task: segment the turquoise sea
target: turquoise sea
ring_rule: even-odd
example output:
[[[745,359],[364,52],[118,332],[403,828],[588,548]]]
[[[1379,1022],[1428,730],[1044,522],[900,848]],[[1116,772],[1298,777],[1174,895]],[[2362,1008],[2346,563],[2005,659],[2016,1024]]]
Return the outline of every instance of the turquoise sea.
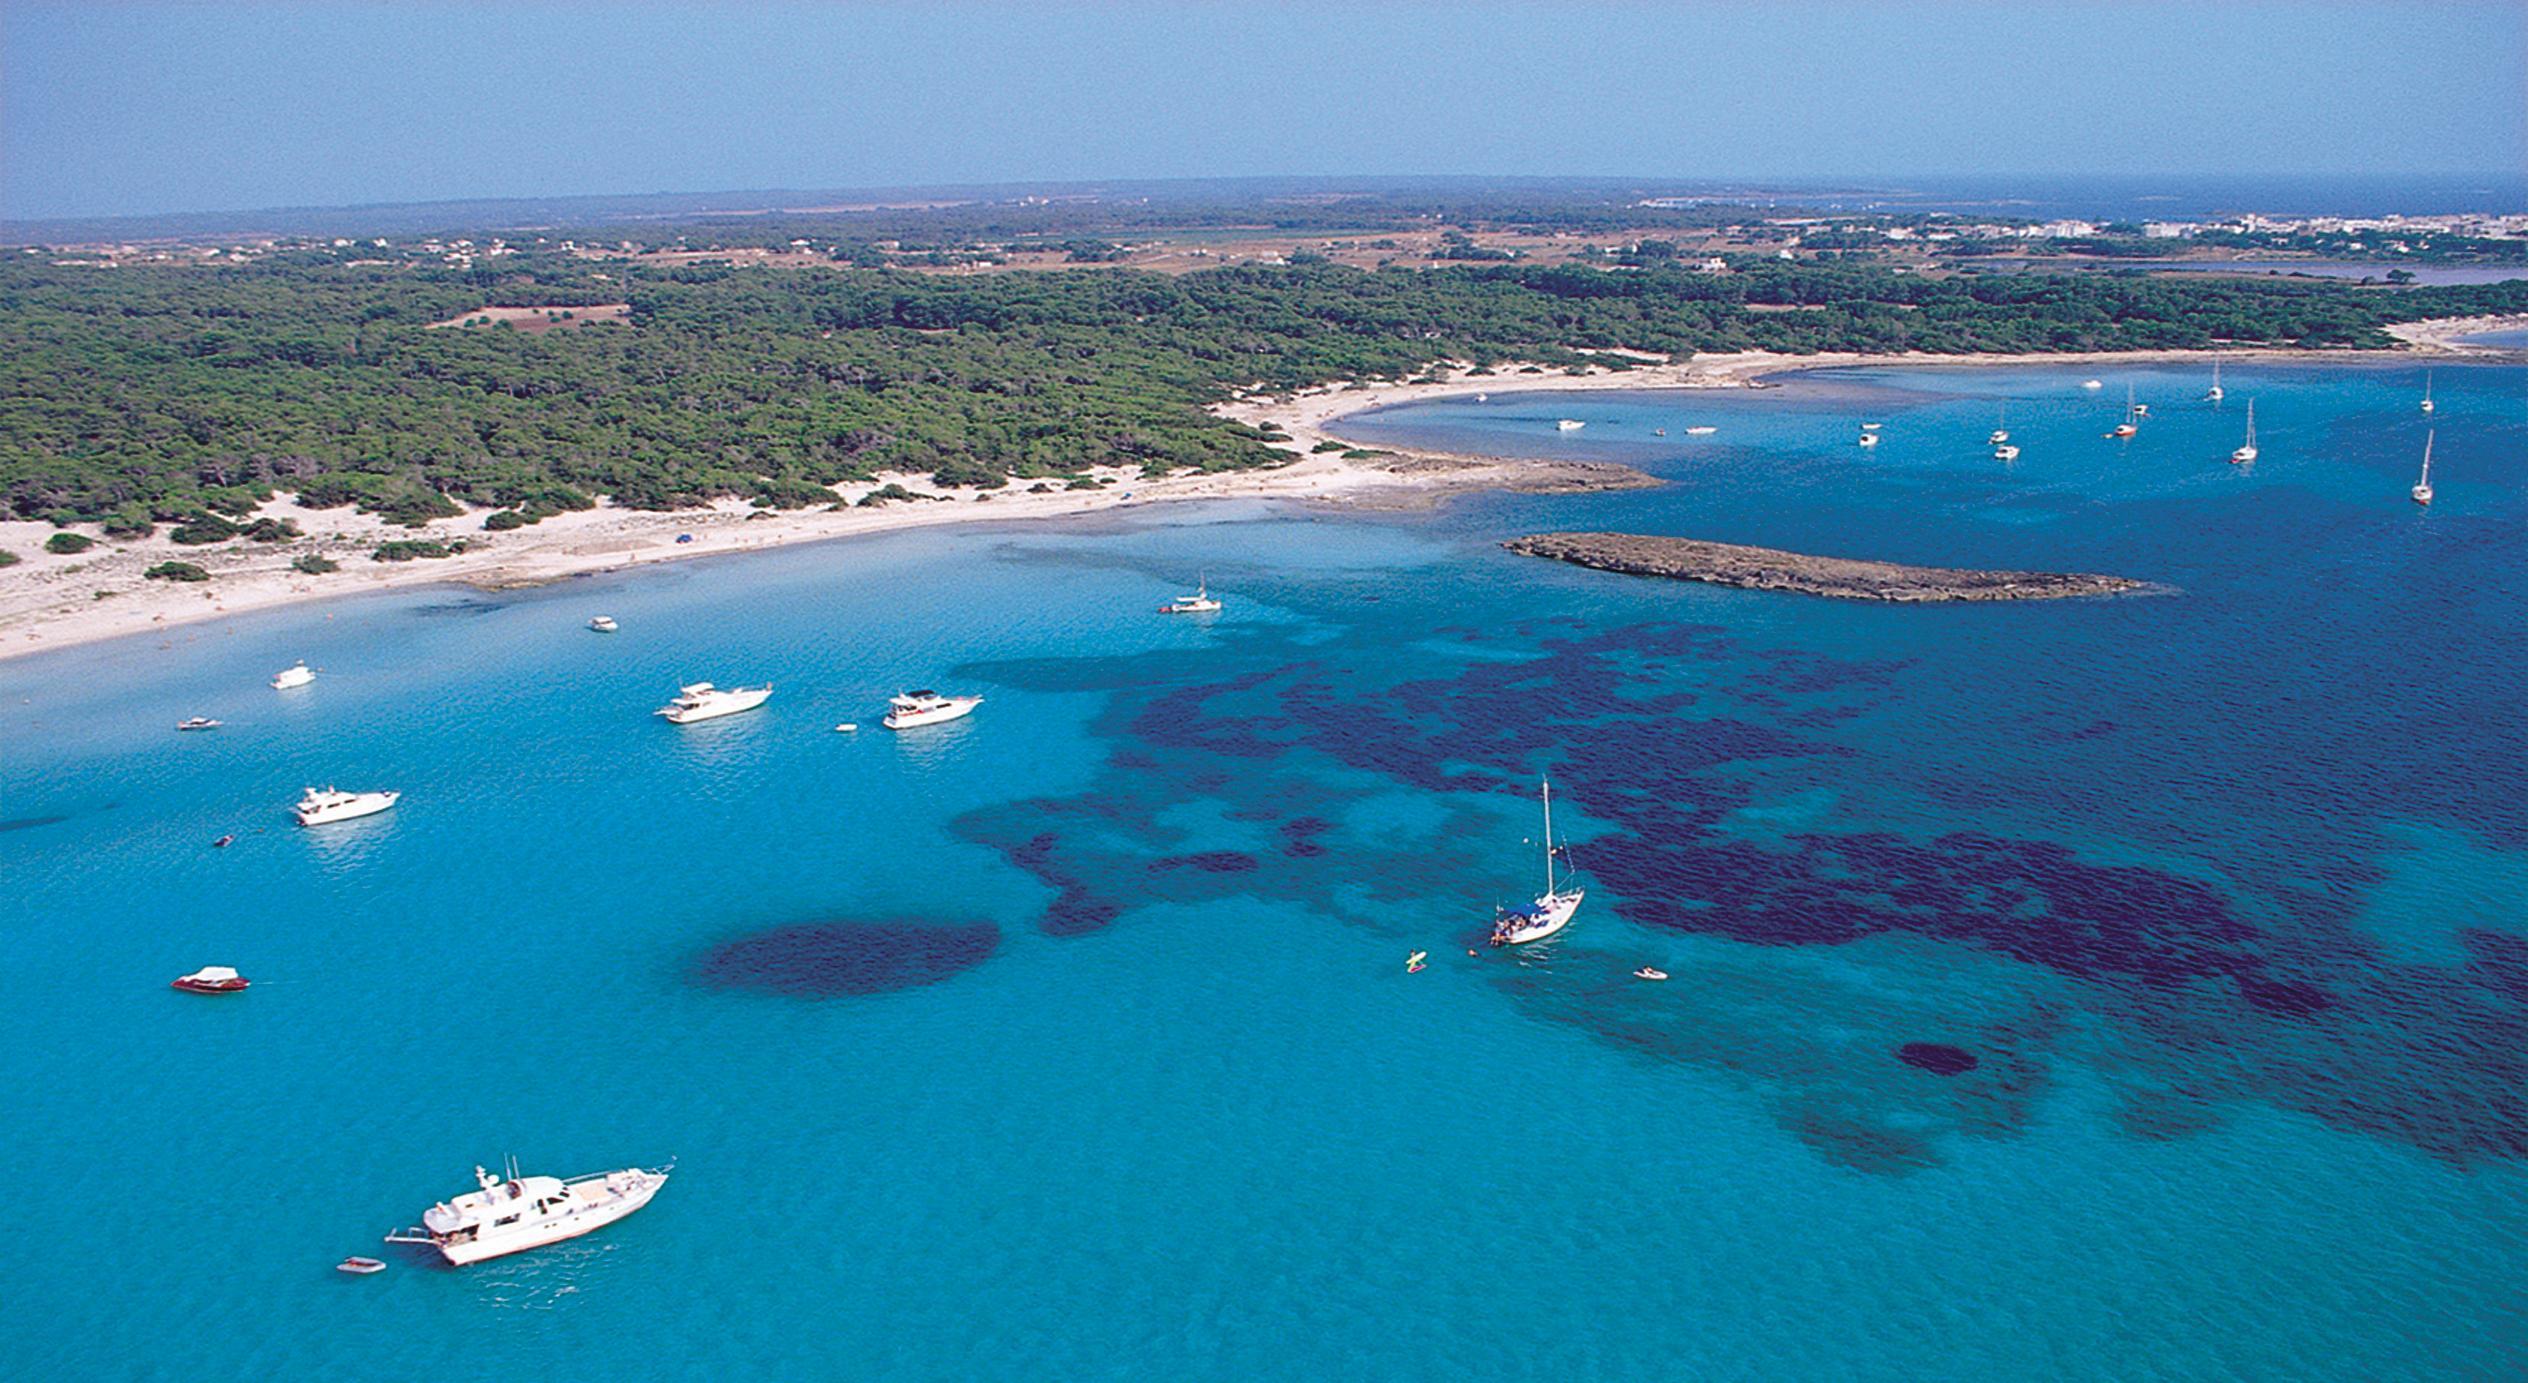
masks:
[[[1823,372],[1766,392],[1493,394],[1382,411],[1343,425],[1360,442],[1625,460],[1674,482],[1651,492],[1465,499],[1430,513],[1368,516],[1242,504],[818,545],[490,596],[455,589],[344,600],[0,663],[0,959],[21,993],[0,1015],[15,1242],[0,1275],[0,1375],[29,1378],[925,1378],[2506,1379],[2528,1366],[2528,370],[2440,366],[2426,420],[2419,368],[2237,365],[2216,408],[2191,366]],[[1930,563],[2120,572],[2167,586],[2148,598],[2000,606],[1880,607],[1613,577],[1502,553],[1507,536],[1619,528]],[[377,1243],[508,1154],[553,1175],[676,1160],[657,1202],[599,1236],[457,1272]],[[1590,898],[1570,932],[1525,954],[1468,955],[1491,911],[1537,882],[1535,779],[1547,771]],[[683,680],[776,683],[764,711],[680,730],[648,715]],[[916,685],[985,694],[973,719],[904,736],[875,728],[886,695]],[[399,787],[396,812],[316,832],[287,820],[302,786]],[[184,997],[166,980],[215,962],[256,980],[242,997]],[[1203,574],[1229,609],[1209,620],[1152,613]],[[2131,381],[2154,414],[2132,443],[2103,441]],[[2264,459],[2224,464],[2254,397]],[[2438,503],[2406,499],[2430,427]],[[2005,467],[1981,443],[2003,416],[2025,453]],[[299,657],[322,674],[297,694],[264,683]],[[333,1272],[353,1252],[391,1259],[375,1278]]]

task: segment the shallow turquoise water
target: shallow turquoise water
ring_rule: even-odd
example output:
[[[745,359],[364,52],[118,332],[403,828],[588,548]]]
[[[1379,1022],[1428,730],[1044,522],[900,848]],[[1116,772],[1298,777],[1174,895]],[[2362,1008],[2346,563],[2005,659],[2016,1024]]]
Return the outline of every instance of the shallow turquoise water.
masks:
[[[1130,523],[911,535],[685,565],[520,594],[367,597],[0,664],[0,872],[10,904],[0,957],[37,992],[0,1016],[0,1075],[17,1095],[0,1144],[42,1226],[7,1271],[0,1354],[16,1375],[286,1378],[454,1370],[488,1376],[2507,1377],[2527,1365],[2528,950],[2518,904],[2528,875],[2528,413],[2520,370],[2440,369],[2427,424],[2416,370],[2240,367],[2215,411],[2188,370],[2132,372],[2156,416],[2131,445],[2103,441],[2129,375],[2050,370],[1838,372],[1768,393],[1449,401],[1352,421],[1361,440],[1626,459],[1678,483],[1620,496],[1473,498],[1431,515],[1369,520],[1251,506],[1165,511]],[[2168,584],[2160,597],[2020,607],[1880,608],[1613,578],[1501,554],[1498,539],[1542,528],[1618,527],[1916,561],[2116,571]],[[552,1173],[679,1159],[658,1203],[604,1234],[457,1274],[403,1258],[375,1279],[330,1271],[505,1152]],[[1593,896],[1568,936],[1523,958],[1463,953],[1493,903],[1534,885],[1532,776],[1550,768]],[[828,922],[846,955],[775,993],[731,983],[714,946]],[[763,713],[677,730],[646,715],[682,679],[776,682]],[[399,786],[396,813],[322,833],[287,825],[300,786]],[[885,695],[911,684],[983,692],[982,713],[920,736],[874,728]],[[258,985],[235,1000],[189,1000],[163,982],[202,963],[238,964]],[[1149,613],[1199,570],[1232,605],[1209,622]],[[2266,458],[2245,474],[2220,462],[2253,395]],[[1980,1064],[1944,1078],[1895,1055],[1919,1041],[1960,1047]],[[2426,425],[2439,430],[2432,509],[2405,502]],[[2002,468],[1979,443],[2004,408],[2026,455]],[[299,656],[325,671],[304,694],[262,685]]]

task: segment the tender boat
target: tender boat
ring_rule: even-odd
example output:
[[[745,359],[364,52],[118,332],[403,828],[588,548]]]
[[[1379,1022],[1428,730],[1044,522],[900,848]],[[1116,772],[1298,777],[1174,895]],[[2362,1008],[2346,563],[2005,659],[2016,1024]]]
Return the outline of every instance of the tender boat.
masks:
[[[1632,972],[1635,978],[1651,981],[1663,981],[1669,978],[1668,973],[1647,965]]]
[[[216,719],[196,716],[187,718],[176,725],[177,731],[202,731],[219,728],[223,723]]]
[[[316,673],[307,666],[303,659],[291,667],[278,673],[271,679],[270,684],[275,690],[286,690],[308,685],[315,680]]]
[[[1665,437],[1668,431],[1664,428],[1654,428],[1654,435],[1660,437]]]
[[[1876,447],[1880,441],[1879,433],[1864,430],[1857,438],[1857,445],[1865,448]]]
[[[250,987],[250,982],[232,968],[223,966],[207,966],[171,981],[171,987],[184,992],[199,994],[223,994],[240,992]]]
[[[887,729],[900,730],[941,723],[962,718],[972,713],[984,700],[979,696],[944,696],[932,690],[922,689],[899,695],[891,699],[889,712],[881,722]]]
[[[774,691],[771,685],[749,688],[721,689],[708,682],[680,686],[679,694],[667,705],[653,712],[675,724],[688,724],[752,710],[762,705]]]
[[[1186,614],[1217,613],[1223,608],[1221,602],[1207,595],[1207,577],[1198,583],[1198,591],[1190,595],[1181,595],[1157,609],[1160,614]]]
[[[234,842],[235,836],[231,834],[225,834],[213,842],[213,848],[225,848]]]
[[[2260,454],[2256,441],[2254,418],[2254,399],[2248,402],[2244,443],[2231,453],[2229,459],[2234,464],[2248,464],[2254,462]]]
[[[476,1166],[477,1190],[440,1203],[424,1213],[421,1225],[386,1235],[387,1243],[423,1245],[436,1249],[450,1265],[463,1266],[574,1238],[618,1221],[646,1205],[666,1182],[673,1167],[629,1168],[568,1179],[517,1176],[514,1163],[503,1178]]]
[[[1527,908],[1499,910],[1488,943],[1494,947],[1522,945],[1548,938],[1566,927],[1585,898],[1585,891],[1577,889],[1564,890],[1557,887],[1555,864],[1556,851],[1552,843],[1549,782],[1540,782],[1545,825],[1544,859],[1547,888]]]
[[[2411,487],[2410,496],[2416,504],[2427,506],[2431,504],[2435,493],[2430,481],[2430,464],[2432,447],[2436,432],[2427,435],[2427,442],[2418,483]]]
[[[387,1265],[382,1260],[360,1256],[352,1256],[346,1258],[336,1265],[337,1271],[355,1275],[370,1275],[384,1270]]]
[[[2103,388],[2103,381],[2094,378],[2083,381],[2080,387],[2085,390],[2099,390]]]
[[[836,733],[849,733],[856,732],[858,725],[854,722],[841,722],[833,727]]]
[[[1557,421],[1556,427],[1560,431],[1576,431],[1585,427],[1585,422],[1572,419],[1562,419]]]
[[[592,618],[588,623],[588,628],[593,631],[609,633],[616,632],[619,626],[615,620],[608,616],[601,615]]]
[[[309,827],[361,818],[383,812],[395,806],[400,798],[400,791],[343,792],[329,785],[326,789],[306,788],[304,796],[293,810],[299,825]]]

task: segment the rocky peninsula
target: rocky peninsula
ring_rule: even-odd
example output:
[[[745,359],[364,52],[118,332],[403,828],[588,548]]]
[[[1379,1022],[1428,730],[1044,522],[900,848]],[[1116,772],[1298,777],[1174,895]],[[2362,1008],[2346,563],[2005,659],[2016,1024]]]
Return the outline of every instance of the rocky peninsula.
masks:
[[[1880,561],[1827,557],[1692,539],[1604,532],[1530,534],[1502,544],[1508,550],[1606,571],[1845,599],[1922,602],[2054,599],[2118,594],[2143,589],[2147,582],[2107,575],[1919,567]]]

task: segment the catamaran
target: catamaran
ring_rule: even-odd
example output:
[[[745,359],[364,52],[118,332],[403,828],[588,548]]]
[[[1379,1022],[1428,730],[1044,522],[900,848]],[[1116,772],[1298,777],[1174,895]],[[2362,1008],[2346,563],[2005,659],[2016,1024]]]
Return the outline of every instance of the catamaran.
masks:
[[[1550,782],[1539,780],[1545,825],[1544,850],[1546,890],[1524,909],[1499,909],[1489,942],[1494,947],[1522,945],[1548,938],[1567,926],[1586,896],[1583,889],[1564,890],[1557,887],[1550,809]]]
[[[679,694],[667,705],[653,712],[675,724],[683,725],[743,712],[761,706],[774,691],[771,685],[722,689],[707,681],[680,686]]]
[[[620,1169],[568,1179],[518,1176],[513,1161],[503,1177],[475,1167],[478,1190],[436,1204],[423,1214],[421,1225],[387,1234],[386,1242],[434,1247],[450,1265],[462,1266],[574,1238],[618,1221],[646,1205],[665,1184],[673,1167]]]
[[[2245,464],[2254,462],[2258,457],[2259,451],[2256,441],[2254,417],[2254,401],[2252,397],[2248,404],[2245,437],[2243,444],[2232,452],[2229,459],[2234,464]]]
[[[2427,435],[2426,447],[2418,482],[2410,490],[2411,497],[2416,504],[2427,506],[2431,504],[2435,493],[2430,481],[2430,467],[2432,447],[2436,431]]]
[[[2426,414],[2434,413],[2436,406],[2431,395],[2432,372],[2427,369],[2425,391],[2420,403],[2420,411]]]

